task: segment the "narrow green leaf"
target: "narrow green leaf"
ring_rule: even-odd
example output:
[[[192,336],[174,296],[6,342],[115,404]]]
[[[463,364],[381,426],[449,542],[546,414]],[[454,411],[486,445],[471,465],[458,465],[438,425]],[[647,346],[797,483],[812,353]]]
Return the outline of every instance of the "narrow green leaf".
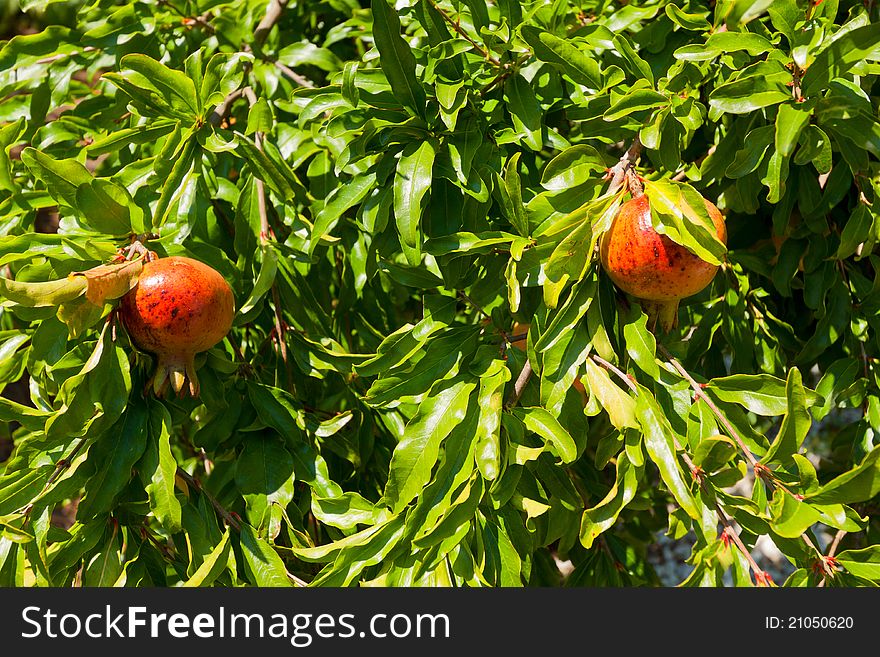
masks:
[[[86,492],[77,509],[78,520],[83,521],[112,509],[115,499],[129,483],[132,477],[132,469],[145,451],[149,429],[150,415],[148,405],[143,401],[130,404],[118,422],[89,449],[88,460],[96,465],[95,473],[86,485]]]
[[[417,265],[421,260],[421,220],[426,202],[426,196],[431,187],[435,150],[432,141],[426,141],[409,143],[398,161],[394,178],[394,195],[393,206],[402,248],[410,264]],[[385,0],[374,0],[383,5]]]
[[[401,438],[393,453],[384,498],[394,513],[398,513],[417,496],[430,479],[431,472],[439,454],[441,443],[464,418],[468,407],[470,395],[476,386],[474,383],[459,380],[441,383],[437,391],[421,403],[415,416],[408,422]]]
[[[868,500],[880,493],[880,445],[871,450],[858,466],[822,485],[817,491],[805,495],[807,501],[818,504],[850,504]]]
[[[587,55],[584,51],[571,43],[539,28],[530,26],[522,26],[521,33],[523,38],[533,50],[536,57],[540,60],[554,65],[558,67],[575,82],[594,89],[599,89],[603,87],[601,73],[598,63]]]
[[[789,156],[793,153],[803,129],[809,123],[812,113],[812,103],[799,103],[792,102],[779,105],[775,126],[775,147],[783,156]]]
[[[575,460],[578,455],[577,445],[571,435],[555,416],[542,407],[516,407],[511,412],[524,423],[526,430],[533,432],[542,438],[555,454],[559,456],[564,463],[569,463]]]
[[[29,146],[22,151],[21,158],[34,175],[46,183],[49,194],[58,201],[76,209],[76,193],[78,186],[92,181],[92,175],[84,165],[73,159],[66,159],[58,160]]]
[[[694,497],[684,478],[684,474],[678,460],[673,439],[673,431],[659,404],[645,387],[638,385],[639,390],[636,400],[636,413],[644,434],[646,448],[651,459],[658,468],[663,481],[681,508],[693,519],[699,519],[701,515]]]
[[[175,494],[175,483],[177,463],[171,450],[170,440],[172,427],[172,417],[163,404],[151,402],[149,406],[149,422],[146,448],[137,469],[148,496],[152,513],[169,533],[180,532],[182,518],[181,505]]]
[[[230,528],[227,527],[221,540],[208,556],[203,560],[201,564],[192,576],[181,585],[186,588],[210,586],[228,567],[231,546],[230,539]]]
[[[580,540],[585,548],[590,549],[597,537],[614,525],[621,511],[634,499],[643,471],[643,467],[635,467],[624,452],[617,459],[615,483],[599,503],[592,507],[584,510],[581,521],[580,530]]]
[[[240,535],[240,545],[244,560],[245,570],[249,575],[250,581],[258,587],[293,587],[282,560],[273,547],[258,536],[252,527],[242,523]]]
[[[589,393],[596,396],[600,405],[606,410],[613,425],[621,431],[628,427],[635,428],[639,426],[635,416],[635,400],[612,381],[607,371],[595,363],[590,358],[585,361],[587,385]]]
[[[133,231],[131,207],[135,203],[125,187],[108,179],[95,179],[78,186],[75,197],[77,206],[82,214],[82,220],[85,225],[105,235],[128,235]],[[143,229],[142,225],[138,227]]]
[[[391,86],[392,92],[397,100],[417,116],[425,116],[425,91],[416,76],[416,63],[411,46],[401,37],[401,25],[397,11],[384,0],[371,0],[370,4],[373,20],[372,30],[375,43],[380,55],[380,65]]]
[[[776,534],[786,538],[797,538],[816,522],[820,520],[820,513],[810,505],[797,499],[787,491],[775,489],[770,506],[771,518],[771,527]]]
[[[706,387],[711,393],[721,400],[739,404],[758,415],[771,416],[781,415],[785,413],[789,406],[787,390],[789,383],[783,379],[767,374],[737,374],[724,377],[718,377],[709,381]],[[811,406],[819,402],[821,398],[814,391],[802,388],[806,405]],[[790,371],[788,379],[790,382],[792,375]]]

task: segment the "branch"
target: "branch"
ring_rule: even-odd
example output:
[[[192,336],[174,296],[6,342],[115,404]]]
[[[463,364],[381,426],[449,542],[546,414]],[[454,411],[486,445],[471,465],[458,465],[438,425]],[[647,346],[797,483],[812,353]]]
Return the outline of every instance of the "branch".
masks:
[[[515,383],[513,392],[507,404],[508,409],[513,408],[518,403],[533,372],[528,356],[526,356],[526,361]]]
[[[243,89],[236,89],[228,94],[220,104],[216,106],[208,120],[211,125],[218,126],[226,116],[232,103],[243,95],[244,91]]]
[[[428,0],[432,6],[453,29],[457,33],[470,43],[483,57],[496,66],[501,66],[500,61],[491,55],[487,50],[468,35],[461,27],[458,21],[454,21],[451,17],[432,0]]]
[[[308,88],[315,88],[315,85],[312,81],[297,73],[282,63],[276,60],[274,64],[284,75],[300,86]]]
[[[609,193],[615,192],[622,187],[626,179],[627,172],[631,169],[639,158],[643,149],[643,145],[637,135],[628,149],[616,164],[607,172],[606,177],[610,178]]]
[[[714,503],[716,514],[724,528],[724,534],[731,539],[746,559],[755,575],[756,582],[760,585],[767,585],[768,581],[772,581],[769,575],[757,563],[741,539],[717,499]],[[691,458],[678,441],[677,437],[673,435],[673,443],[676,450],[690,470],[701,489],[708,492],[705,478],[702,469],[695,465]],[[608,361],[594,354],[590,357],[597,363],[612,372],[623,382],[627,385],[632,392],[638,393],[638,387],[628,375]]]
[[[751,464],[755,476],[766,482],[772,489],[778,488],[798,500],[803,499],[794,493],[777,478],[771,468],[759,462],[747,447],[739,434],[726,417],[712,400],[705,392],[702,387],[687,371],[683,366],[663,345],[658,342],[657,348],[682,377],[689,382],[697,397],[703,400],[738,445],[747,460]],[[800,538],[822,558],[822,553],[806,533],[802,533]]]
[[[176,474],[188,484],[202,493],[212,506],[220,517],[231,527],[236,531],[241,531],[241,523],[233,514],[228,511],[209,493],[203,488],[200,482],[178,465]]]
[[[278,347],[288,380],[288,390],[292,391],[292,375],[288,363],[288,356],[285,335],[286,326],[281,317],[279,294],[274,280],[271,287],[273,297],[274,315]],[[270,240],[271,230],[269,225],[266,201],[265,187],[262,180],[256,178],[256,190],[260,223],[260,241],[263,246]],[[244,88],[244,94],[248,101],[250,107],[254,106],[258,100],[251,87]],[[254,139],[257,147],[261,152],[264,137],[263,132],[254,132]]]
[[[746,458],[755,470],[757,475],[762,467],[746,445],[736,430],[710,397],[706,394],[702,387],[686,370],[681,364],[662,344],[658,343],[657,348],[682,377],[689,382],[697,397],[704,401],[716,417],[723,425],[731,437],[736,441]]]
[[[256,45],[261,46],[265,41],[269,33],[281,16],[289,0],[270,0],[266,13],[255,29],[254,34],[254,41]]]

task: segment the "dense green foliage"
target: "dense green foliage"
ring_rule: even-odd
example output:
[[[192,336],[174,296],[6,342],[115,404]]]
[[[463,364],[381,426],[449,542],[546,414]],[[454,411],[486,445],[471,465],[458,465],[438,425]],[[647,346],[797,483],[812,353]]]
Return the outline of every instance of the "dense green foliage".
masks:
[[[690,586],[769,583],[747,552],[766,535],[793,564],[788,586],[873,586],[880,582],[880,340],[878,59],[880,27],[874,2],[652,0],[647,2],[478,0],[243,2],[229,0],[22,2],[29,30],[0,44],[0,387],[0,421],[14,448],[0,468],[0,585],[275,585],[652,586],[661,583],[646,556],[661,533],[692,543]],[[160,255],[190,255],[220,270],[235,290],[238,314],[227,340],[198,358],[201,399],[144,395],[153,360],[132,347],[112,308],[136,280],[139,260],[69,277],[110,262],[137,237]],[[654,337],[638,304],[616,291],[595,258],[596,243],[628,193],[606,175],[636,140],[655,227],[722,268],[709,288],[682,303],[676,330]],[[713,201],[726,215],[729,251],[713,237],[697,193]]]

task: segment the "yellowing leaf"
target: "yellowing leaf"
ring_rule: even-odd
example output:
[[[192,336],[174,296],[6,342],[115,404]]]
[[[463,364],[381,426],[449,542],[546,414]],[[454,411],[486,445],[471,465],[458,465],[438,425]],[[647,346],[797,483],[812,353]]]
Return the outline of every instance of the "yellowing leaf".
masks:
[[[86,294],[88,301],[97,306],[103,306],[106,301],[122,297],[136,285],[138,277],[143,269],[143,258],[116,264],[104,264],[82,272],[76,272],[70,277],[84,277],[87,283]]]

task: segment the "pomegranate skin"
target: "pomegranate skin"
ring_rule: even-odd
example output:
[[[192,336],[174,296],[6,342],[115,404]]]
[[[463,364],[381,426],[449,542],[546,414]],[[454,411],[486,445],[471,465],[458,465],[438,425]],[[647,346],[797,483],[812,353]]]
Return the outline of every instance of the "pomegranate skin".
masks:
[[[154,354],[158,359],[156,370],[150,382],[157,396],[163,395],[169,382],[177,394],[188,393],[194,397],[199,396],[199,386],[194,364],[194,355],[209,349],[221,341],[229,331],[234,317],[234,298],[230,286],[218,272],[206,264],[188,257],[174,256],[152,260],[144,264],[136,286],[122,298],[119,308],[120,317],[134,345],[141,350]]]
[[[677,322],[677,308],[680,300],[698,293],[709,285],[718,270],[718,266],[705,261],[683,246],[656,232],[652,225],[648,195],[641,195],[622,205],[610,227],[603,235],[600,244],[600,260],[606,272],[617,287],[641,301],[653,325],[659,317],[662,330],[671,330]],[[720,240],[726,244],[726,228],[723,217],[715,205],[703,199]]]

